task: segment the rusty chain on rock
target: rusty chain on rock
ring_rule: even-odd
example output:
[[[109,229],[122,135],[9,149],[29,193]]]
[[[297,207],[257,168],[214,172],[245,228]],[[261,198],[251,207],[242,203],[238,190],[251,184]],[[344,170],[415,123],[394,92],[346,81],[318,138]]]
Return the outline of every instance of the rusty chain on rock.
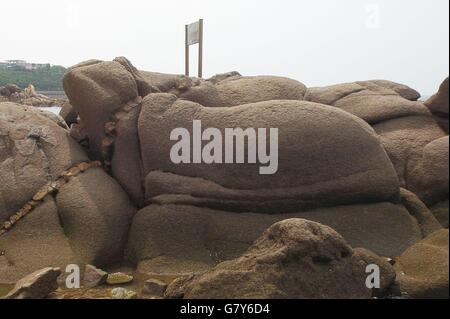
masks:
[[[94,161],[92,162],[83,162],[63,172],[59,175],[55,181],[49,182],[37,191],[33,196],[31,200],[27,202],[24,206],[6,220],[0,227],[0,237],[5,234],[14,227],[14,225],[37,207],[42,203],[48,195],[52,195],[56,194],[61,187],[79,174],[84,172],[91,168],[102,167],[102,163],[99,161]]]

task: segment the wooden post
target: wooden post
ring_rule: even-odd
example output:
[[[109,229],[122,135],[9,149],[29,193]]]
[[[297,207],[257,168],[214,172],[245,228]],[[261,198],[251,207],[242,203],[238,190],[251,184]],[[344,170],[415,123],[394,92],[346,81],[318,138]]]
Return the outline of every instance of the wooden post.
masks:
[[[203,19],[200,19],[199,22],[199,47],[198,70],[198,78],[202,78],[203,65]]]
[[[185,75],[188,76],[189,76],[189,52],[188,35],[188,25],[185,25]]]

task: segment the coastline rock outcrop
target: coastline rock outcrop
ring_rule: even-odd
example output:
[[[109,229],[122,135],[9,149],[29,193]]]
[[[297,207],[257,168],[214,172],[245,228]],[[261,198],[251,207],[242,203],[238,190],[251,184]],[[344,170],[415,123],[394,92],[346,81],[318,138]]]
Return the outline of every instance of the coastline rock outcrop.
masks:
[[[165,298],[184,298],[188,299],[207,298],[282,298],[287,299],[296,298],[368,298],[372,297],[372,292],[366,285],[365,259],[353,253],[352,249],[339,234],[332,229],[314,222],[301,219],[288,219],[270,226],[243,255],[235,259],[221,263],[206,273],[179,278],[169,285],[165,293]],[[387,281],[393,281],[392,276]]]
[[[433,114],[435,119],[442,129],[448,134],[449,132],[449,78],[447,77],[442,83],[439,88],[438,92],[425,102],[425,104],[430,110]]]
[[[0,87],[0,102],[12,102],[30,106],[43,107],[58,106],[63,104],[64,100],[51,98],[37,92],[32,84],[31,84],[26,88],[22,90],[20,87],[14,84],[9,84]]]
[[[91,263],[101,265],[122,260],[123,251],[130,222],[136,210],[120,186],[97,165],[91,165],[88,158],[81,147],[69,136],[69,132],[47,117],[33,107],[10,103],[0,103],[0,203],[0,226],[2,226],[0,238],[0,282],[12,282],[40,268],[51,266],[62,268],[71,263]]]
[[[395,266],[401,290],[405,292],[412,298],[440,298],[449,299],[449,234],[448,230],[441,230],[430,235],[423,240],[412,246],[399,257]]]
[[[389,203],[342,206],[312,210],[303,212],[282,214],[233,213],[221,210],[208,209],[203,207],[176,205],[151,205],[139,211],[134,218],[126,251],[126,258],[135,264],[140,272],[162,275],[177,275],[206,270],[220,262],[238,257],[271,225],[284,219],[301,218],[321,223],[338,231],[352,246],[368,248],[381,256],[396,257],[413,244],[422,239],[422,233],[416,220],[402,206]]]
[[[365,298],[384,296],[399,276],[400,288],[413,296],[441,296],[444,285],[443,257],[448,251],[448,233],[445,247],[442,226],[448,227],[448,137],[434,118],[442,115],[443,89],[425,104],[419,101],[420,94],[408,86],[384,80],[361,81],[320,88],[307,88],[299,81],[273,76],[245,76],[233,71],[205,79],[137,70],[124,56],[111,61],[89,60],[68,69],[63,82],[69,101],[61,111],[61,117],[18,104],[0,103],[0,283],[11,282],[44,267],[64,267],[70,263],[95,265],[99,267],[133,265],[142,273],[175,276],[194,273],[169,285],[165,297],[206,298],[222,297],[243,298]],[[367,289],[365,267],[372,263],[380,265],[382,274],[381,289],[376,292]],[[428,255],[432,256],[430,275],[421,273]],[[396,261],[397,274],[384,256]],[[164,284],[158,284],[158,294],[162,294]],[[240,144],[245,155],[235,151]],[[34,94],[31,87],[22,94]],[[172,161],[173,154],[183,161]],[[127,282],[134,277],[122,276]],[[178,154],[173,148],[178,141]]]
[[[439,93],[424,103],[417,101],[420,96],[415,90],[403,85],[388,81],[375,80],[342,84],[320,88],[309,88],[305,96],[305,100],[327,104],[347,111],[363,119],[373,127],[395,168],[398,175],[400,186],[413,192],[430,208],[448,199],[448,128],[445,133],[435,120],[437,116],[447,116],[448,124],[448,80],[442,84]]]
[[[148,203],[177,203],[226,208],[230,210],[261,212],[287,212],[315,207],[357,203],[391,201],[398,200],[398,181],[392,165],[371,128],[361,120],[345,112],[323,105],[300,101],[277,100],[237,106],[229,108],[208,108],[199,104],[179,99],[170,94],[149,94],[143,101],[138,123],[139,138],[145,179],[145,196]],[[278,128],[278,171],[272,175],[259,175],[259,163],[230,165],[210,164],[173,164],[169,156],[173,142],[159,136],[170,136],[172,130],[178,127],[186,128],[192,134],[192,120],[201,120],[202,127],[214,127],[221,131],[228,127],[256,128],[268,126]],[[302,124],[298,125],[297,118],[302,118]],[[362,148],[366,152],[356,152]],[[154,156],[155,152],[163,156]]]

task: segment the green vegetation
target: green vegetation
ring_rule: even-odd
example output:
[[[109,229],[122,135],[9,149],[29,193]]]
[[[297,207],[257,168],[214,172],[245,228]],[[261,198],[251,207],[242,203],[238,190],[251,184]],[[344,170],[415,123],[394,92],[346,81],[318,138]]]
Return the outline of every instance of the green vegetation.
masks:
[[[49,66],[49,67],[37,69],[38,70],[29,71],[17,68],[5,69],[0,68],[0,86],[10,83],[16,84],[22,88],[26,88],[29,84],[33,84],[37,90],[44,91],[63,91],[62,83],[62,79],[66,69],[61,66]]]

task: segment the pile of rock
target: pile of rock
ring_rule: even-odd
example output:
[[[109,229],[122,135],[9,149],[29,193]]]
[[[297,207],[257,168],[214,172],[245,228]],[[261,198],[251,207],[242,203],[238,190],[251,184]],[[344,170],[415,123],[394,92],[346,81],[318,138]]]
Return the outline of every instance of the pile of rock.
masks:
[[[245,77],[234,71],[207,80],[175,75],[139,71],[124,57],[111,61],[88,60],[67,70],[63,85],[69,100],[61,112],[70,129],[59,126],[56,119],[11,103],[0,103],[0,177],[7,182],[0,185],[0,222],[4,222],[27,202],[40,187],[56,180],[61,173],[85,161],[101,161],[104,169],[94,168],[72,178],[0,239],[0,282],[49,265],[59,266],[70,261],[104,266],[119,261],[132,262],[140,272],[174,276],[212,271],[202,275],[195,275],[169,286],[166,296],[203,297],[369,297],[375,294],[366,289],[363,265],[375,260],[387,275],[384,287],[392,286],[395,276],[381,256],[406,260],[409,249],[448,224],[448,137],[426,105],[418,100],[420,95],[409,87],[388,81],[365,81],[320,88],[309,88],[295,80],[269,76]],[[259,175],[259,164],[174,164],[169,157],[173,142],[169,139],[172,129],[184,127],[192,134],[193,120],[201,120],[202,125],[222,131],[226,128],[278,128],[278,171],[271,175]],[[236,296],[223,280],[231,273],[242,273],[242,281],[232,281],[244,294]],[[341,295],[331,289],[321,278],[348,283]],[[290,280],[303,282],[301,289],[289,286]],[[257,295],[263,291],[255,286],[267,286],[266,295]],[[411,286],[401,281],[400,285],[407,293]],[[116,296],[126,296],[125,291],[116,291]],[[333,269],[332,274],[325,275],[324,269]],[[422,291],[411,295],[433,295]],[[279,254],[269,248],[279,247]],[[42,254],[43,247],[51,253]]]
[[[33,85],[31,84],[26,88],[22,90],[20,87],[14,84],[8,84],[4,86],[0,86],[0,102],[4,102],[8,101],[31,106],[42,107],[61,106],[65,101],[60,99],[56,99],[50,98],[44,95],[37,93]]]

